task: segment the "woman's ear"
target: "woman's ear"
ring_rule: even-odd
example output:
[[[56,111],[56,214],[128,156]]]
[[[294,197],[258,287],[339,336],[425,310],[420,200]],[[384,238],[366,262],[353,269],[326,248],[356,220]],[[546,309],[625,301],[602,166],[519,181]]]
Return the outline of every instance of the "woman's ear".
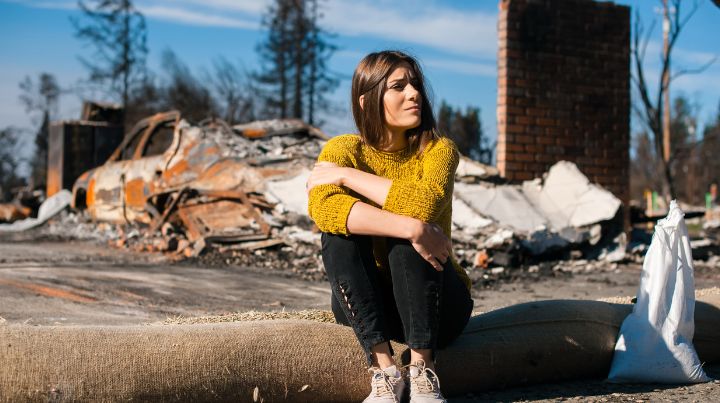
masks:
[[[365,96],[364,94],[359,97],[359,104],[361,109],[364,109],[364,102]]]

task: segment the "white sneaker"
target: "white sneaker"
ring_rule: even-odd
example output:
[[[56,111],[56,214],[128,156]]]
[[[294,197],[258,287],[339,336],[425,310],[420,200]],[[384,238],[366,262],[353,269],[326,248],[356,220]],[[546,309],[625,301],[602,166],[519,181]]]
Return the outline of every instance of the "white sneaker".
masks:
[[[409,366],[410,390],[410,403],[446,403],[445,399],[442,395],[440,389],[440,383],[436,374],[433,370],[426,368],[423,359]]]
[[[400,375],[395,366],[385,370],[375,367],[370,368],[369,371],[373,374],[371,382],[372,389],[370,395],[362,403],[400,403],[401,401],[405,385],[404,379]],[[387,372],[395,372],[395,376]]]

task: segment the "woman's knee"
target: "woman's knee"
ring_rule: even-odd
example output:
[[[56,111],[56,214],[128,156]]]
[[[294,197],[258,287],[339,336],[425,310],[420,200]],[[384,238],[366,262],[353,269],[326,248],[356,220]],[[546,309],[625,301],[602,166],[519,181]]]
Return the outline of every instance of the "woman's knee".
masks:
[[[348,236],[326,233],[322,233],[321,238],[322,249],[321,253],[326,273],[331,280],[335,279],[339,276],[345,278],[349,275],[355,276],[362,272],[367,271],[367,268],[375,265],[372,250],[372,246],[368,237],[352,235]]]
[[[412,271],[412,276],[420,275],[420,277],[429,280],[441,281],[442,275],[427,261],[418,253],[409,241],[402,239],[388,239],[387,245],[388,249],[388,261],[390,265],[391,272],[395,275],[400,273],[401,271],[408,270]],[[443,264],[444,270],[452,269],[452,265],[449,259]]]
[[[346,235],[327,233],[321,233],[321,250],[323,254],[329,253],[347,255],[355,255],[359,253],[370,244],[369,243],[368,237],[353,235]]]
[[[326,233],[322,233],[321,238],[321,252],[323,260],[326,266],[331,266],[349,260],[358,259],[359,249],[356,243],[359,240],[355,237]]]
[[[387,238],[387,242],[386,242],[388,254],[388,259],[391,264],[395,261],[397,262],[402,261],[410,261],[419,262],[424,260],[408,240],[393,238]]]

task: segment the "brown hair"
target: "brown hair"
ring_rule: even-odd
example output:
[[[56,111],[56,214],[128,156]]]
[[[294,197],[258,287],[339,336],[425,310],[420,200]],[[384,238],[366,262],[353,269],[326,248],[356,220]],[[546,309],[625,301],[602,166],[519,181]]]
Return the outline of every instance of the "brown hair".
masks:
[[[421,121],[418,127],[405,131],[411,148],[420,154],[430,141],[440,137],[436,127],[436,123],[420,66],[416,59],[400,51],[387,50],[368,54],[362,59],[355,70],[352,80],[351,95],[351,101],[353,116],[363,142],[378,149],[384,136],[386,123],[383,98],[386,91],[386,84],[388,76],[400,65],[404,63],[408,64],[417,82],[417,89],[421,99]],[[364,94],[363,108],[361,107],[359,99]]]

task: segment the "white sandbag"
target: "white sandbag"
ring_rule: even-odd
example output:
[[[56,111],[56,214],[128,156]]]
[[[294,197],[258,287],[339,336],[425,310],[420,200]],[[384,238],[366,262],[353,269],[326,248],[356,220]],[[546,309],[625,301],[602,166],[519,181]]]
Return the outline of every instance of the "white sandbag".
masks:
[[[608,380],[614,382],[687,383],[707,382],[711,379],[706,375],[693,345],[695,298],[692,257],[687,229],[682,212],[673,200],[667,217],[656,224],[655,231],[650,247],[645,257],[636,303],[631,314],[623,322],[616,345]]]

